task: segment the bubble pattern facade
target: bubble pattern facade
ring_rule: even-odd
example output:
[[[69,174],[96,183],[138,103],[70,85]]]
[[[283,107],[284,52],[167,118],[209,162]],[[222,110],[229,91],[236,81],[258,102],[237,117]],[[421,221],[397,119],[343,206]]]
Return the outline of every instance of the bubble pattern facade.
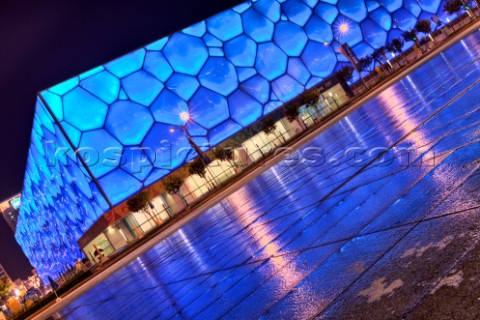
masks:
[[[347,42],[360,58],[414,27],[418,19],[428,19],[435,14],[446,21],[441,0],[385,0],[381,1],[347,0],[261,0],[246,2],[39,93],[22,195],[22,203],[16,237],[32,264],[43,277],[58,275],[82,254],[75,242],[104,212],[180,167],[196,156],[192,150],[184,152],[189,144],[182,130],[181,112],[188,112],[192,119],[186,127],[187,134],[206,151],[328,77],[345,64],[346,60],[337,50],[340,43]],[[165,157],[164,153],[138,152],[139,148],[160,151],[168,149],[173,156]],[[343,24],[348,24],[348,32],[340,36],[338,27]],[[61,155],[54,165],[47,160],[56,153]],[[66,154],[57,151],[59,147],[71,148]],[[100,155],[98,162],[92,161],[93,151]],[[142,161],[142,171],[134,169]],[[73,150],[87,150],[76,155]]]

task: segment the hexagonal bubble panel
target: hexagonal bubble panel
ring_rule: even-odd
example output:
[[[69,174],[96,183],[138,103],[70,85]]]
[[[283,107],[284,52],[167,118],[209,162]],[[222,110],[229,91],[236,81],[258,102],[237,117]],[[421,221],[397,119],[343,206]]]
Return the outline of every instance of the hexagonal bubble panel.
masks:
[[[240,14],[244,12],[250,8],[252,4],[249,2],[244,2],[232,8],[235,12],[240,13]]]
[[[249,95],[239,89],[228,98],[229,107],[232,119],[243,126],[248,126],[254,122],[262,116],[263,106],[257,101]]]
[[[183,125],[184,123],[180,116],[181,112],[188,112],[188,107],[187,103],[169,90],[164,90],[158,97],[154,102],[150,108],[153,115],[156,121],[169,124],[176,125]]]
[[[304,0],[302,1],[306,4],[311,8],[315,8],[315,7],[317,4],[319,0]]]
[[[148,52],[145,58],[144,69],[153,75],[158,79],[164,83],[170,77],[173,72],[173,70],[170,65],[165,58],[162,53],[153,51],[155,52]]]
[[[121,78],[129,74],[138,70],[142,67],[145,56],[145,49],[139,49],[128,54],[110,62],[105,65],[105,68],[111,72],[116,76]]]
[[[282,10],[288,18],[289,20],[298,25],[303,27],[306,24],[312,13],[312,10],[305,4],[299,0],[289,0],[289,1],[282,3]]]
[[[263,15],[253,8],[251,8],[242,14],[242,19],[244,27],[244,32],[257,42],[263,42],[271,40],[274,28],[274,24]]]
[[[371,12],[379,8],[380,7],[380,3],[376,1],[365,1],[366,3],[367,9],[370,13]]]
[[[398,28],[404,31],[408,31],[414,28],[416,24],[417,20],[410,12],[405,9],[402,8],[394,13],[393,16],[393,22],[397,24]]]
[[[308,40],[306,35],[302,28],[295,24],[290,22],[282,21],[277,24],[275,28],[274,41],[287,55],[292,56],[299,56],[303,50]]]
[[[311,76],[309,71],[304,64],[301,59],[297,58],[290,58],[289,60],[288,69],[287,71],[290,76],[299,82],[304,85],[307,83],[310,77]]]
[[[264,15],[266,17],[273,22],[277,22],[280,19],[281,15],[281,7],[279,3],[275,0],[261,0],[263,1],[258,1],[253,4],[254,8]]]
[[[364,41],[369,44],[376,49],[381,47],[385,45],[387,38],[387,32],[381,27],[376,23],[369,19],[367,19],[361,23],[361,27],[364,34]]]
[[[330,24],[332,24],[337,17],[338,13],[338,10],[336,6],[325,3],[319,3],[314,9],[316,14],[326,22]]]
[[[388,37],[387,37],[389,42],[390,42],[394,39],[403,39],[402,34],[404,33],[401,30],[397,29],[393,29],[389,32],[388,33]],[[408,49],[406,43],[403,49],[404,50]]]
[[[311,74],[320,77],[326,77],[330,75],[334,69],[337,62],[336,55],[332,48],[316,42],[310,41],[307,45],[302,55],[302,59],[306,67],[310,70]]]
[[[209,48],[209,55],[212,57],[224,57],[224,53],[222,49],[220,48]]]
[[[120,204],[120,203],[136,193],[143,187],[143,184],[137,179],[123,170],[121,169],[117,169],[104,177],[100,178],[98,182],[107,195],[107,196],[114,205]]]
[[[83,159],[91,171],[93,175],[97,178],[115,169],[120,163],[120,157],[124,147],[111,135],[106,130],[100,129],[83,133],[80,143],[78,153]]]
[[[252,77],[257,74],[257,70],[254,68],[237,68],[237,72],[240,83]]]
[[[52,87],[48,89],[50,91],[54,93],[59,95],[63,95],[77,86],[79,82],[79,79],[76,77],[70,79]]]
[[[202,127],[198,124],[191,121],[187,123],[186,128],[190,136],[204,136],[208,133],[207,129],[206,129]]]
[[[226,96],[235,90],[238,86],[238,81],[236,71],[234,67],[227,59],[219,57],[210,57],[204,67],[201,71],[198,77],[200,82],[203,86],[216,92]]]
[[[201,21],[201,22],[195,24],[182,30],[183,33],[194,36],[198,37],[202,37],[206,32],[206,26],[205,21]]]
[[[208,58],[208,51],[203,41],[199,38],[184,34],[176,33],[170,38],[163,51],[165,56],[175,71],[191,75],[197,75]]]
[[[272,89],[276,95],[281,101],[286,102],[292,99],[304,91],[305,87],[288,75],[285,75],[277,79],[272,82]]]
[[[283,103],[279,101],[272,101],[270,102],[269,102],[265,105],[263,114],[266,115],[273,111],[277,109],[281,106],[283,105]]]
[[[197,122],[204,127],[210,129],[214,127],[225,120],[229,117],[229,111],[226,99],[225,97],[208,89],[201,87],[190,101],[190,114],[194,121]]]
[[[358,58],[362,58],[365,57],[370,54],[375,50],[368,43],[362,42],[352,48],[353,51]],[[341,68],[340,64],[341,63],[337,64],[337,70]],[[349,62],[348,65],[350,65]]]
[[[421,8],[427,12],[434,14],[437,13],[438,10],[440,6],[441,0],[424,0],[419,2]]]
[[[243,30],[242,27],[242,23],[240,15],[232,10],[227,10],[210,18],[206,20],[207,22],[207,27],[209,32],[222,41],[227,41],[241,34]]]
[[[393,12],[401,8],[403,1],[404,0],[385,0],[381,2],[382,6],[388,10],[389,12]]]
[[[210,145],[217,145],[228,138],[242,129],[240,125],[235,122],[231,120],[228,120],[211,130],[209,134],[209,139]]]
[[[143,182],[153,169],[153,165],[146,153],[149,152],[149,149],[145,149],[141,147],[135,146],[133,147],[126,147],[123,152],[122,157],[121,164],[122,162],[121,168]]]
[[[350,18],[355,21],[360,22],[367,17],[367,9],[363,0],[340,0],[338,4],[339,11],[344,15]]]
[[[171,172],[170,170],[162,169],[154,169],[147,178],[144,183],[144,186],[149,186],[153,184],[162,178],[166,176]]]
[[[225,43],[224,50],[227,58],[235,65],[239,67],[251,67],[255,64],[256,51],[257,47],[256,43],[245,35],[242,35],[238,37]]]
[[[404,2],[403,6],[411,13],[415,16],[418,17],[422,11],[422,10],[417,1],[418,0],[404,0]]]
[[[102,71],[81,81],[80,86],[96,96],[101,99],[108,104],[112,103],[118,98],[120,87],[120,82],[118,78],[114,76],[110,73],[106,71]]]
[[[104,123],[108,108],[106,104],[88,92],[81,88],[76,88],[68,93],[63,97],[64,107],[64,119],[78,129],[82,131],[96,129],[102,127]]]
[[[80,131],[72,126],[66,122],[62,122],[61,125],[66,133],[68,137],[72,143],[75,147],[78,147],[79,141],[80,141],[81,133]]]
[[[75,165],[69,158],[68,162],[68,166],[63,167],[66,168],[72,177],[75,184],[83,194],[89,198],[93,197],[92,196],[92,192],[89,185],[89,181],[86,178],[86,177],[76,164]]]
[[[184,163],[187,153],[192,149],[181,128],[179,127],[160,123],[156,123],[151,129],[142,143],[142,146],[148,149],[147,155],[156,168],[172,170],[177,168]]]
[[[193,95],[196,91],[200,85],[197,78],[181,74],[175,73],[171,77],[167,83],[167,88],[169,89],[180,97],[185,100],[189,100]]]
[[[163,83],[159,81],[148,73],[142,70],[134,73],[128,76],[121,80],[123,88],[131,100],[144,105],[149,106],[154,100],[164,87]]]
[[[79,75],[79,79],[82,80],[91,76],[104,70],[105,70],[103,66],[98,66],[83,73]]]
[[[390,14],[385,9],[381,8],[380,8],[369,14],[370,18],[379,25],[385,30],[387,31],[391,29],[392,23],[392,19]]]
[[[153,123],[153,118],[148,108],[131,101],[118,101],[110,106],[107,117],[105,127],[111,133],[124,145],[132,145],[141,143],[146,134],[149,130]]]
[[[63,119],[63,108],[62,101],[61,97],[55,94],[48,91],[43,91],[40,95],[44,98],[47,105],[54,115],[54,116],[58,121],[62,121]]]
[[[331,25],[327,23],[321,19],[314,15],[309,21],[305,27],[305,30],[308,36],[312,40],[314,40],[322,43],[326,42],[330,43],[333,39],[333,34],[332,30]]]
[[[258,50],[256,62],[256,68],[260,74],[269,80],[273,80],[286,72],[287,62],[288,62],[287,55],[279,48],[273,43],[263,43],[258,46]]]
[[[219,40],[209,33],[207,33],[203,38],[208,47],[222,47],[223,43]]]
[[[270,83],[266,79],[259,75],[251,78],[244,82],[240,86],[242,90],[243,90],[262,103],[266,103],[270,96]]]
[[[162,50],[167,42],[168,42],[169,38],[170,37],[165,37],[161,39],[154,42],[150,44],[145,47],[148,50],[154,50],[158,51]]]

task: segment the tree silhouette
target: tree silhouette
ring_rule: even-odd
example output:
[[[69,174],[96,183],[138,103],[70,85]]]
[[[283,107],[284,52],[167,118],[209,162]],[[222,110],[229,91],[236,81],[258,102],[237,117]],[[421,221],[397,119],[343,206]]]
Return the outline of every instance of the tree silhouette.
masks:
[[[175,194],[179,193],[180,189],[183,184],[183,180],[182,179],[179,175],[173,174],[163,180],[163,185],[168,194]]]
[[[432,32],[431,25],[430,21],[426,19],[421,19],[423,20],[419,20],[416,25],[415,28],[418,32],[425,33],[423,34],[427,35]]]
[[[191,175],[196,174],[201,177],[201,178],[206,179],[206,166],[202,160],[203,159],[197,158],[195,158],[189,165],[189,172]]]
[[[148,192],[144,191],[138,193],[132,197],[127,201],[127,205],[130,211],[133,212],[141,212],[147,214],[158,226],[159,222],[153,216],[150,210],[150,201],[149,197]]]

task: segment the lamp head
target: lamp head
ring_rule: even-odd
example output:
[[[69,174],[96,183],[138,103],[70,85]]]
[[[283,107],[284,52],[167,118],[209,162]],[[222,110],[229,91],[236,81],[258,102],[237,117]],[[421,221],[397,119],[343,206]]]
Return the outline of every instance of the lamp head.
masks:
[[[183,122],[188,122],[190,120],[190,116],[188,112],[185,111],[180,113],[180,117]]]

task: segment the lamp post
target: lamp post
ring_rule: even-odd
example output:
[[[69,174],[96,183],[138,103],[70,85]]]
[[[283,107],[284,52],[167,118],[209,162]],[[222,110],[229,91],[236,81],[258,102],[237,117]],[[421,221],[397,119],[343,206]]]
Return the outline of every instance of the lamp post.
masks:
[[[184,124],[182,127],[182,130],[184,135],[187,139],[189,143],[192,147],[197,153],[204,163],[206,165],[207,165],[212,161],[204,151],[196,144],[188,133],[186,129],[186,126],[191,119],[191,117],[189,113],[185,111],[180,113],[180,117]]]
[[[360,78],[364,84],[367,89],[370,87],[368,85],[362,76],[358,66],[359,62],[357,57],[355,55],[352,50],[348,45],[347,43],[341,43],[340,38],[340,37],[345,35],[349,33],[350,29],[350,27],[348,23],[347,22],[343,22],[338,26],[338,30],[336,39],[337,41],[340,45],[339,49],[338,49],[341,54],[345,56],[352,65],[357,72]]]

